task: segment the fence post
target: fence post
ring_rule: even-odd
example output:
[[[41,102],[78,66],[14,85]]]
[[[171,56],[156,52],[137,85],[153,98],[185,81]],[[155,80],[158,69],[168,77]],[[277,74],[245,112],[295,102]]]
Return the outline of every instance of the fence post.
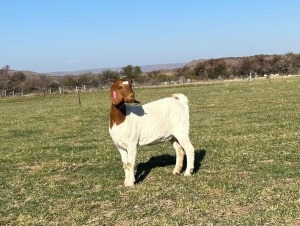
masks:
[[[80,94],[80,90],[77,91],[78,95],[78,102],[80,107],[81,107],[81,103]],[[76,85],[76,87],[77,87],[77,86]]]

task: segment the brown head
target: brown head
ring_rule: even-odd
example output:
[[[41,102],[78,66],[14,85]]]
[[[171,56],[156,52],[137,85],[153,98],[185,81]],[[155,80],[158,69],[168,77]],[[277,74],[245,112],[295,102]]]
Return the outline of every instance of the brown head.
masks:
[[[112,103],[110,111],[110,127],[111,129],[114,124],[118,125],[124,122],[124,121],[126,117],[126,108],[125,103],[141,103],[135,99],[135,95],[130,82],[124,79],[116,79],[110,89],[110,99]]]
[[[110,97],[112,104],[117,105],[121,103],[123,101],[126,103],[141,103],[135,99],[135,95],[133,89],[132,90],[132,85],[128,80],[122,79],[116,79],[113,84],[110,88]]]

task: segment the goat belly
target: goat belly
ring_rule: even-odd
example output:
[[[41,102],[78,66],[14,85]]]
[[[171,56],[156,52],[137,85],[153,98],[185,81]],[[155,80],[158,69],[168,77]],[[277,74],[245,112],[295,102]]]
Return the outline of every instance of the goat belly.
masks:
[[[138,135],[139,136],[138,143],[140,146],[147,145],[155,144],[163,142],[170,141],[173,137],[173,132],[172,134],[173,127],[174,126],[169,123],[168,119],[161,119],[159,114],[155,118],[150,116],[152,114],[147,114],[148,112],[146,109],[146,113],[143,121],[140,121],[140,122],[138,126],[139,130]]]
[[[168,136],[162,136],[158,137],[155,139],[144,139],[146,138],[140,139],[138,144],[141,146],[150,145],[152,145],[165,142],[169,141],[174,137],[172,135]]]

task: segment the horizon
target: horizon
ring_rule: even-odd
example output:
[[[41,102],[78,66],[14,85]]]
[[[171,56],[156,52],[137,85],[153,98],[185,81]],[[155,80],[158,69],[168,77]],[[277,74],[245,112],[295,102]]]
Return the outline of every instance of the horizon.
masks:
[[[100,2],[76,0],[54,1],[46,0],[41,3],[35,0],[21,1],[17,0],[3,2],[0,18],[0,24],[4,32],[0,37],[2,45],[0,57],[0,67],[8,65],[15,70],[28,70],[40,73],[87,70],[102,68],[117,68],[132,65],[141,66],[180,63],[187,63],[193,60],[232,57],[243,57],[263,54],[270,55],[276,54],[281,55],[291,52],[300,53],[300,29],[300,16],[298,12],[300,1],[294,0],[288,0],[283,2],[279,0],[251,1],[242,1],[230,0],[225,2],[216,0],[205,2],[201,2],[194,0],[188,2],[176,1],[160,1],[142,2],[135,0],[125,2],[116,0]]]
[[[10,65],[7,65],[11,68],[8,70],[15,71],[24,71],[36,73],[40,74],[59,75],[66,75],[68,74],[79,75],[83,73],[87,73],[89,72],[93,73],[97,73],[108,70],[115,71],[119,71],[124,67],[129,66],[127,65],[138,66],[142,68],[145,67],[164,66],[168,65],[170,66],[172,65],[173,67],[165,68],[163,69],[170,70],[175,69],[174,65],[187,65],[192,63],[195,61],[206,61],[212,59],[218,59],[239,58],[243,58],[259,56],[259,55],[268,56],[282,55],[283,56],[290,53],[295,54],[300,54],[300,51],[299,53],[291,52],[286,52],[288,53],[278,54],[264,54],[264,53],[252,55],[242,56],[237,56],[233,57],[231,56],[227,56],[219,58],[199,59],[194,59],[187,62],[179,63],[171,63],[159,64],[139,65],[134,65],[130,64],[121,66],[94,68],[81,69],[75,70],[59,71],[39,72],[28,69],[29,70],[21,70],[23,69],[18,70],[10,67]],[[142,71],[145,72],[150,72],[154,70],[148,70],[146,71]],[[175,68],[180,68],[184,66],[179,66]],[[153,69],[156,70],[162,70],[160,69]]]

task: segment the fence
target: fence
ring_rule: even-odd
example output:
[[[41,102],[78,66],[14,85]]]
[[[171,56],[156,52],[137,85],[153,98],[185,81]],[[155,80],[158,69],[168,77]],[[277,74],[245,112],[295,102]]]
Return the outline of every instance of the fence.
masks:
[[[86,85],[81,85],[83,86],[62,86],[58,88],[58,90],[59,94],[72,93],[76,92],[74,93],[76,93],[80,91],[84,91],[83,92],[87,91]]]
[[[85,85],[75,86],[62,86],[55,88],[50,88],[46,89],[40,88],[32,88],[26,91],[20,90],[8,89],[0,90],[0,98],[19,96],[34,95],[42,95],[46,96],[47,95],[58,94],[62,95],[70,93],[89,92],[97,91],[105,89],[109,89],[110,85],[110,82],[106,82],[108,83],[98,85],[98,87]],[[208,83],[215,82],[219,82],[224,79],[208,80],[204,80],[206,81],[201,80],[183,79],[164,81],[154,80],[155,79],[148,81],[134,82],[134,88],[139,88],[146,87],[153,88],[174,87],[183,85],[194,84]],[[281,78],[282,80],[287,77],[295,76],[299,77],[300,75],[287,75],[285,76],[271,75],[266,77],[257,77],[253,76],[246,78],[238,78],[228,79],[234,81],[239,80],[243,80],[247,79],[247,80],[251,81],[255,79],[267,79],[269,80]]]

